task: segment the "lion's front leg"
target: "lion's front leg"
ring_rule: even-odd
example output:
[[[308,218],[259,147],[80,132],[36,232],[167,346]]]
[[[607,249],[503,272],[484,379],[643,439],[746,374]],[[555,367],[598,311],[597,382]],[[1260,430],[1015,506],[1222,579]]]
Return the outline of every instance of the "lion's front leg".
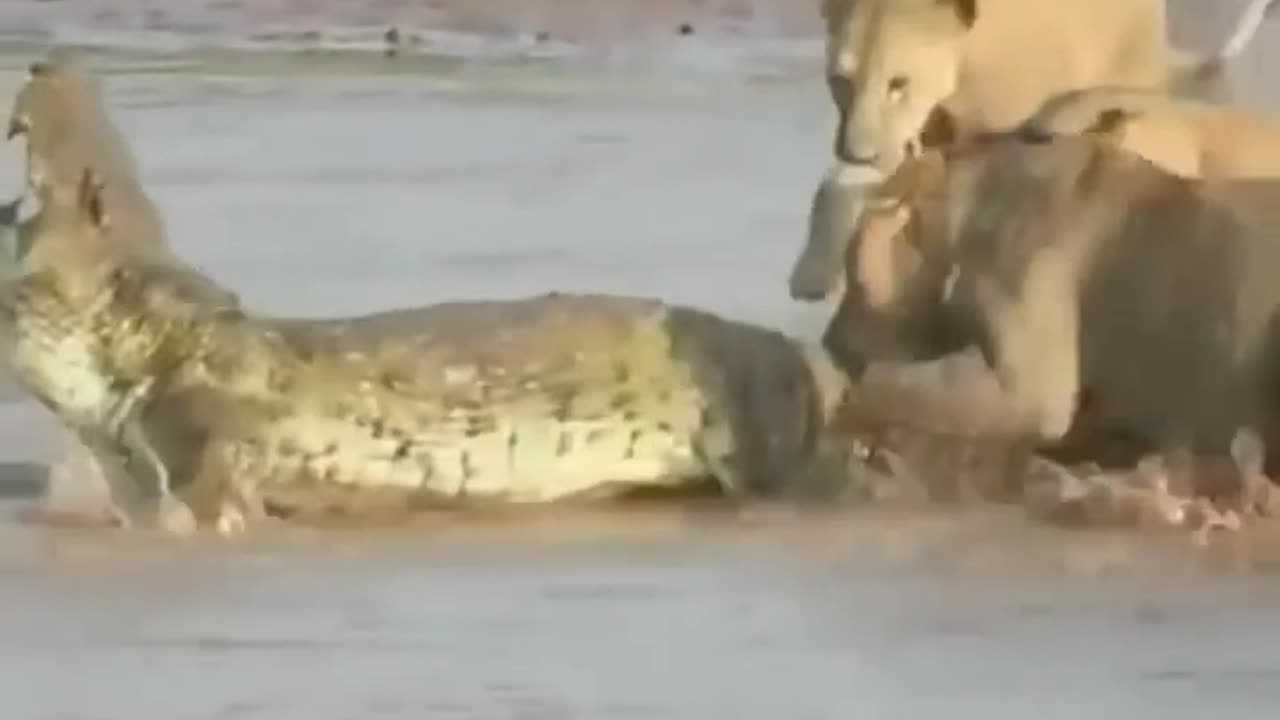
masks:
[[[1080,383],[1079,301],[1073,277],[1071,258],[1045,251],[1028,269],[1019,296],[1003,296],[986,302],[988,329],[995,373],[1014,410],[1028,434],[1040,441],[1058,441],[1070,430],[1077,406]]]
[[[884,426],[894,425],[958,437],[1019,437],[1025,433],[1025,422],[1016,402],[1002,385],[998,376],[978,348],[972,346],[933,360],[912,362],[880,361],[868,362],[856,382],[852,400],[843,413],[853,422]]]

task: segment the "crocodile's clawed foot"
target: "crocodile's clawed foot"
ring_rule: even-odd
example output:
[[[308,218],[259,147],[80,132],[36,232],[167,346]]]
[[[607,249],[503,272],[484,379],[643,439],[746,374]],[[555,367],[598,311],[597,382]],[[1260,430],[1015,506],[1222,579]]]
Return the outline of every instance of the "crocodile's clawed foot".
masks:
[[[172,495],[163,495],[145,502],[142,510],[139,514],[143,520],[142,524],[147,527],[178,536],[191,536],[198,530],[198,523],[195,515],[188,505]]]
[[[128,512],[117,504],[113,503],[107,509],[109,523],[119,529],[126,530],[134,528],[137,524]]]
[[[246,534],[254,526],[269,522],[271,519],[259,503],[250,502],[243,498],[233,500],[224,500],[221,505],[214,526],[219,535],[225,538],[239,537]]]
[[[234,507],[224,507],[215,524],[216,529],[220,536],[227,538],[240,536],[246,533],[248,529],[248,522],[244,514]]]
[[[218,502],[217,515],[213,525],[218,534],[226,539],[246,535],[252,528],[272,521],[263,501],[253,488],[246,485],[235,485],[224,489],[224,493]]]
[[[869,449],[867,464],[871,471],[873,478],[869,488],[873,501],[913,504],[927,503],[931,498],[928,485],[919,475],[908,461],[900,452],[883,445],[877,445]]]

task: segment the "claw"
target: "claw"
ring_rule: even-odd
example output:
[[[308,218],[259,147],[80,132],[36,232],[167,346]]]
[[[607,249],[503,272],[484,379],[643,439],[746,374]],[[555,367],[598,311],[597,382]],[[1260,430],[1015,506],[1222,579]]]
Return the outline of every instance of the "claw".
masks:
[[[216,524],[216,531],[225,538],[235,537],[244,534],[248,528],[248,522],[243,513],[237,508],[229,504],[224,504],[220,511]]]
[[[155,521],[158,528],[168,533],[184,536],[191,535],[197,530],[198,524],[193,512],[186,504],[169,495],[159,498],[157,503]]]

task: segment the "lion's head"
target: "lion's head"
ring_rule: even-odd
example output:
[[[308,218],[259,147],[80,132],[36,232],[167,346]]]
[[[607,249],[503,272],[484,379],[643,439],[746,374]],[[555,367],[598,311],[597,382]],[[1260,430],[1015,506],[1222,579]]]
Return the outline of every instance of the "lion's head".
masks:
[[[963,47],[978,14],[976,0],[826,0],[822,11],[828,27],[827,78],[831,96],[840,116],[834,143],[834,154],[844,162],[876,166],[883,174],[891,173],[905,156],[919,148],[921,138],[935,120],[938,106],[957,90]]]
[[[939,340],[935,333],[942,322],[941,309],[953,264],[948,245],[949,229],[947,182],[947,157],[937,148],[905,161],[883,184],[871,191],[844,256],[845,289],[841,302],[824,335],[825,347],[847,368],[855,367],[862,358],[909,359],[929,355]]]

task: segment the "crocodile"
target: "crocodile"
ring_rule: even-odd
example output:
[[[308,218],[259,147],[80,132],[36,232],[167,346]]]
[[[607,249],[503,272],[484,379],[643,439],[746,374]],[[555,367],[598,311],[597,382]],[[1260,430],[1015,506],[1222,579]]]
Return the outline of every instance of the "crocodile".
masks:
[[[100,83],[85,67],[76,50],[56,48],[28,66],[28,78],[15,95],[7,123],[7,139],[25,139],[26,184],[32,188],[74,196],[83,168],[90,165],[107,180],[106,191],[117,231],[111,239],[127,244],[129,252],[144,252],[159,257],[172,257],[160,212],[143,187],[139,167],[122,133],[110,117]],[[42,512],[48,517],[95,521],[109,519],[108,470],[100,465],[97,458],[72,432],[61,432],[59,455],[50,462]],[[17,250],[14,246],[19,199],[0,207],[6,273],[15,270],[11,265]],[[8,386],[14,386],[12,370],[3,368]]]
[[[86,168],[75,200],[44,191],[38,212],[18,230],[30,258],[0,304],[0,314],[13,340],[13,364],[26,388],[99,455],[127,469],[111,491],[125,524],[180,530],[211,527],[233,534],[268,516],[494,503],[541,503],[615,497],[640,488],[690,489],[710,483],[718,493],[735,499],[852,497],[860,479],[857,444],[830,422],[850,396],[848,381],[821,349],[774,330],[651,298],[596,294],[547,294],[515,299],[449,302],[343,318],[295,319],[255,315],[212,279],[181,263],[162,261],[109,238],[114,231],[103,179]],[[86,249],[40,261],[43,242]]]

